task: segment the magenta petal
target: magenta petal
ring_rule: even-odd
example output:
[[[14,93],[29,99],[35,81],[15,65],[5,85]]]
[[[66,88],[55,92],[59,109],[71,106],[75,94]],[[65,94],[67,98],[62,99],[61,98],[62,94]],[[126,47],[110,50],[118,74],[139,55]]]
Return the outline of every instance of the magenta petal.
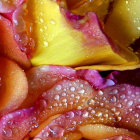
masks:
[[[35,113],[33,108],[29,108],[31,109],[25,109],[13,112],[14,113],[10,113],[4,116],[0,119],[0,140],[22,140],[29,132],[32,128],[33,127],[37,126],[36,121]]]

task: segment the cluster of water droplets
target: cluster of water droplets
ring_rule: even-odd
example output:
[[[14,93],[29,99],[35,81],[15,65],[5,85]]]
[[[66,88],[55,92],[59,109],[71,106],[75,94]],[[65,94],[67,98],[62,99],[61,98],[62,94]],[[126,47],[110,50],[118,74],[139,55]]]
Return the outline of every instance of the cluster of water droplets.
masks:
[[[13,16],[13,23],[14,33],[15,33],[14,37],[16,41],[20,47],[21,50],[27,54],[32,52],[29,52],[33,50],[35,46],[35,42],[33,38],[32,39],[31,35],[33,31],[33,27],[31,25],[27,25],[27,23],[25,17],[26,16],[28,15],[28,12],[26,3],[24,3],[24,4],[20,6],[14,11]]]
[[[60,137],[61,133],[61,137],[67,132],[73,132],[78,126],[88,124],[94,124],[99,123],[113,126],[117,124],[117,126],[123,127],[123,125],[127,127],[130,124],[133,129],[140,129],[136,127],[140,125],[140,118],[139,114],[140,106],[139,102],[140,102],[140,89],[129,85],[119,85],[117,86],[108,88],[103,90],[99,90],[95,96],[87,101],[88,107],[84,108],[82,107],[77,110],[70,111],[54,120],[45,128],[42,131],[39,135],[39,136],[43,138],[56,137]],[[61,98],[57,94],[54,98],[54,100],[59,101]],[[62,90],[62,88],[59,84],[56,88],[57,91]],[[75,91],[76,89],[72,87],[71,86],[70,90]],[[55,129],[49,129],[53,127],[54,127],[55,125]],[[43,134],[47,133],[47,136]],[[60,134],[59,131],[57,130],[61,130]],[[81,94],[84,92],[80,92]]]

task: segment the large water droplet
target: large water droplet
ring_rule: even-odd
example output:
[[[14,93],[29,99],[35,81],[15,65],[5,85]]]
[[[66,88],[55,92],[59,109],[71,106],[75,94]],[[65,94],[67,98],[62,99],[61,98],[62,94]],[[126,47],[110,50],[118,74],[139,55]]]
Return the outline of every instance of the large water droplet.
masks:
[[[71,111],[71,112],[66,113],[66,118],[72,118],[76,115],[73,114],[75,113]]]

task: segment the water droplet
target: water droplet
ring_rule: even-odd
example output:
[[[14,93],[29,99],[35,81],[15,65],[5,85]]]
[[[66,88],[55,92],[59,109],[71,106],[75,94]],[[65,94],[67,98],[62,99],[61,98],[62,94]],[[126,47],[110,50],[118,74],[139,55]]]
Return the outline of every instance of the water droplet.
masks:
[[[57,103],[53,103],[55,104],[53,105],[57,107],[59,105]]]
[[[94,105],[95,103],[96,102],[92,99],[88,100],[88,102],[89,105]]]
[[[71,94],[71,97],[74,97],[74,94]]]
[[[11,137],[12,135],[12,130],[10,129],[3,129],[3,134],[7,137]]]
[[[138,27],[137,28],[140,32],[140,27]]]
[[[75,125],[76,125],[76,121],[73,121],[72,124]]]
[[[108,118],[109,115],[108,114],[104,114],[104,117]]]
[[[44,21],[41,17],[39,20],[42,24]]]
[[[85,90],[83,89],[77,92],[80,94],[84,94],[85,92]]]
[[[71,87],[70,90],[70,91],[74,92],[75,91],[75,87]]]
[[[66,93],[62,93],[62,96],[65,97],[66,95]]]
[[[122,99],[126,98],[125,97],[125,95],[123,94],[119,97]]]
[[[40,28],[40,32],[43,32],[43,30],[44,29]]]
[[[67,103],[63,103],[65,104],[63,105],[67,107]]]
[[[57,85],[56,88],[57,91],[59,91],[63,88],[62,87],[61,85]]]
[[[64,135],[64,131],[66,131],[62,128],[57,126],[52,126],[54,127],[49,128],[50,133],[51,131],[51,136],[54,137],[62,137]]]
[[[89,114],[87,111],[85,112],[84,112],[82,116],[85,118],[87,118]]]
[[[117,112],[114,113],[118,116],[120,113],[118,110]]]
[[[117,107],[120,108],[123,106],[121,104],[117,104]]]
[[[99,95],[103,95],[104,94],[103,91],[99,90],[98,93]]]
[[[63,99],[62,102],[66,103],[67,101],[67,99]]]
[[[119,92],[118,89],[113,89],[112,94],[117,94]]]
[[[133,105],[133,101],[129,101],[127,104],[128,108],[129,107]]]
[[[135,107],[138,109],[140,109],[140,104]]]
[[[73,105],[73,102],[68,103],[71,105]]]
[[[110,99],[112,100],[110,101],[115,103],[117,100],[118,99],[114,96]]]
[[[135,117],[137,117],[138,119],[139,115],[138,112],[137,114],[136,112]]]
[[[48,47],[48,43],[49,42],[45,41],[44,42],[45,47]]]
[[[116,108],[114,106],[111,110],[115,112],[116,110]]]
[[[120,117],[118,117],[118,121],[121,121],[122,118]]]
[[[59,101],[60,97],[59,95],[55,95],[54,99],[58,101]]]
[[[81,110],[83,108],[80,106],[78,106],[77,109]]]
[[[94,109],[93,111],[92,109],[91,114],[95,114],[96,113]]]
[[[57,23],[53,20],[50,20],[50,23],[54,25]]]
[[[101,117],[102,116],[102,112],[98,112],[96,115],[96,116]]]
[[[76,96],[75,98],[79,100],[80,98],[80,96]]]
[[[74,116],[74,112],[70,111],[71,112],[66,113],[65,117],[66,115],[66,118],[74,118],[75,114]]]

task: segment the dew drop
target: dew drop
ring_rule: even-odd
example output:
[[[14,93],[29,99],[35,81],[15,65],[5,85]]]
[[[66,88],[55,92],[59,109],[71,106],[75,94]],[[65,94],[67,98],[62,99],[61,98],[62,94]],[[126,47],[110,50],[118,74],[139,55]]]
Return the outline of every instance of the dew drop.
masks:
[[[44,21],[41,17],[39,20],[42,24]]]
[[[74,97],[74,94],[71,94],[71,97]]]
[[[10,129],[3,129],[3,134],[7,137],[11,137],[12,135],[12,130]]]
[[[140,32],[140,27],[138,27],[137,28]]]
[[[45,41],[44,42],[45,47],[48,47],[48,43],[49,42]]]
[[[63,99],[62,102],[66,103],[67,101],[67,99]]]
[[[117,104],[117,107],[120,108],[123,106],[121,104]]]
[[[103,91],[99,90],[98,93],[98,95],[103,95],[104,94]]]
[[[96,102],[92,99],[88,100],[88,102],[89,105],[94,105],[95,103]]]
[[[83,108],[80,106],[78,106],[77,109],[81,110]]]
[[[118,117],[118,121],[121,121],[122,118],[120,117]]]
[[[71,112],[66,113],[65,117],[66,115],[66,118],[74,118],[75,114],[74,116],[74,112],[70,111]]]
[[[133,105],[133,101],[129,101],[127,104],[128,108],[129,107]]]
[[[70,90],[70,91],[74,92],[75,91],[75,87],[71,87]]]
[[[59,95],[55,95],[54,99],[58,101],[59,101],[60,97]]]
[[[76,96],[75,98],[79,100],[80,98],[80,96]]]
[[[53,103],[55,104],[53,105],[57,107],[59,105],[57,103]]]
[[[77,92],[80,94],[84,94],[85,92],[85,90],[83,89]]]
[[[66,93],[62,93],[62,96],[65,97],[66,95]]]
[[[138,112],[137,114],[136,112],[135,117],[137,117],[138,119],[139,115]]]
[[[59,91],[63,88],[62,87],[61,85],[57,85],[56,88],[57,91]]]
[[[102,115],[102,112],[98,112],[96,115],[99,117],[103,116]]]
[[[92,109],[91,114],[95,114],[96,113],[94,109],[93,111]]]
[[[87,118],[89,114],[87,111],[85,112],[84,112],[82,116],[85,118]]]
[[[138,109],[140,109],[140,104],[135,107]]]
[[[124,93],[123,95],[120,96],[121,99],[124,99],[125,97]]]
[[[118,99],[114,96],[110,99],[112,100],[110,101],[115,103],[117,100]]]
[[[50,128],[49,129],[51,133],[52,137],[62,137],[64,134],[64,129],[57,126],[52,126],[54,127]]]
[[[112,94],[117,94],[119,92],[118,89],[114,89],[112,92]]]
[[[57,23],[53,20],[50,20],[50,23],[54,25]]]
[[[114,113],[118,116],[120,113],[118,110],[117,112]]]

